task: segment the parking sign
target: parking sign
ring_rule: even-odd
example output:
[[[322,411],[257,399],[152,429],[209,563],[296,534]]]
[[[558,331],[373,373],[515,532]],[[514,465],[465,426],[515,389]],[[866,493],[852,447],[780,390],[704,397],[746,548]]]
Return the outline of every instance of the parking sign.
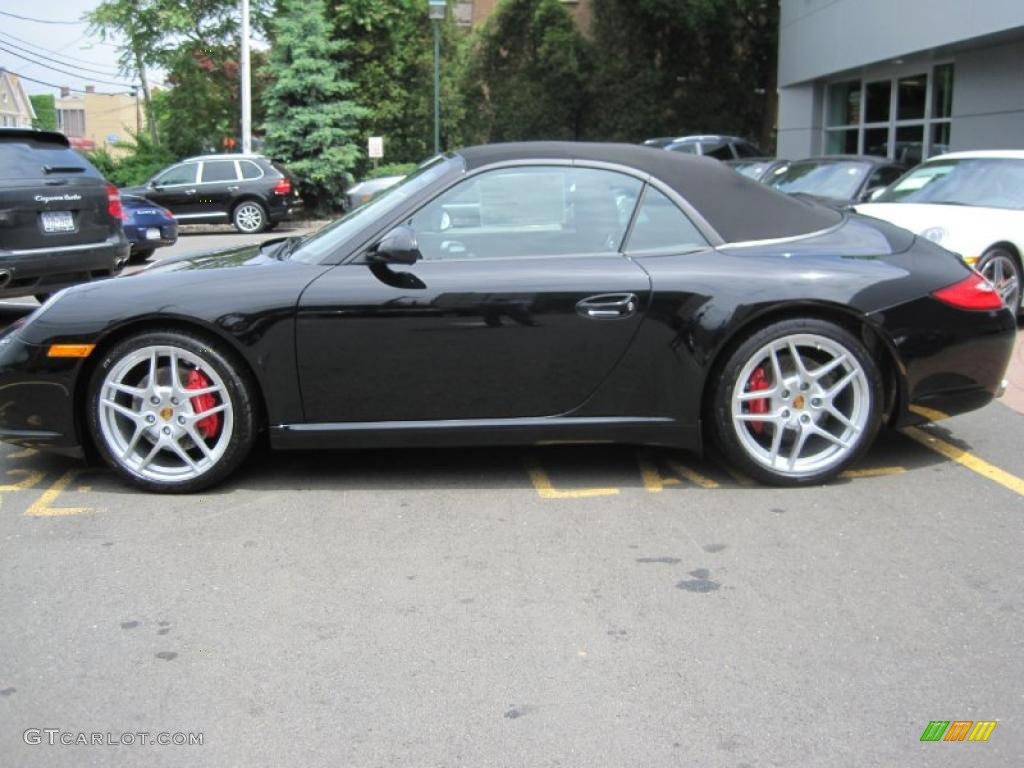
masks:
[[[375,159],[383,158],[384,154],[383,147],[383,137],[369,137],[368,142],[368,158]]]

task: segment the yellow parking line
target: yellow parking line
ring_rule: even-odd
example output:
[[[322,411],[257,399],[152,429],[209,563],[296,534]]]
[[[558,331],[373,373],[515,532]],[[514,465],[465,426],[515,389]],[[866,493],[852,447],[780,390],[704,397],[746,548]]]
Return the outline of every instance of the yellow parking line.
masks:
[[[7,455],[7,459],[17,459],[26,458],[33,455],[38,452],[34,449],[29,448],[25,448],[21,450]]]
[[[72,481],[82,470],[74,469],[66,472],[53,483],[25,512],[25,516],[69,516],[92,512],[93,508],[83,507],[56,507],[52,505]]]
[[[689,468],[677,461],[668,458],[668,463],[675,472],[685,479],[698,486],[705,489],[716,489],[720,487],[719,483],[704,475]]]
[[[976,473],[1024,497],[1024,480],[976,456],[917,427],[907,427],[902,429],[902,433],[924,446],[967,468]]]
[[[925,406],[915,405],[910,405],[908,409],[912,412],[932,422],[944,420],[950,418],[949,414],[936,409],[929,408]]]
[[[16,483],[0,485],[0,492],[14,492],[31,489],[41,481],[45,476],[43,472],[34,471],[23,469],[11,469],[5,474],[12,475],[25,475],[24,479]]]
[[[523,461],[532,483],[539,496],[546,499],[564,499],[587,498],[602,496],[616,495],[620,493],[620,488],[589,488],[570,490],[558,490],[552,484],[547,474],[535,460],[526,457]]]
[[[848,470],[841,473],[841,477],[850,479],[865,478],[889,476],[906,473],[906,467],[898,466],[883,467],[871,468],[852,470]]]
[[[637,461],[645,489],[649,492],[656,493],[663,491],[666,485],[678,485],[681,481],[672,477],[667,478],[663,477],[647,451],[637,452]]]

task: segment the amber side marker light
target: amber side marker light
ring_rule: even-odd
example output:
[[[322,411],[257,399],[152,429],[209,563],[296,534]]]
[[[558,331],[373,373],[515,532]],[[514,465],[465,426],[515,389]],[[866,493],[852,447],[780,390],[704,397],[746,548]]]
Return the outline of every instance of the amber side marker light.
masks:
[[[48,357],[65,358],[83,358],[88,357],[95,348],[95,344],[54,344],[49,347],[48,353]]]

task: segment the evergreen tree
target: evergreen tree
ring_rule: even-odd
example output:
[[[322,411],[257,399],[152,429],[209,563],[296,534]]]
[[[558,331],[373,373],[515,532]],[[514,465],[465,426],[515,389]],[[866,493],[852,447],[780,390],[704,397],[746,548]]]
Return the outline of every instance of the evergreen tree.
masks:
[[[340,207],[345,189],[352,180],[351,174],[362,156],[357,123],[368,113],[350,99],[355,85],[342,77],[337,60],[342,59],[346,42],[332,39],[325,15],[324,0],[283,0],[270,26],[272,39],[269,68],[272,81],[263,94],[266,113],[264,153],[283,162],[303,181],[304,193],[315,208]]]

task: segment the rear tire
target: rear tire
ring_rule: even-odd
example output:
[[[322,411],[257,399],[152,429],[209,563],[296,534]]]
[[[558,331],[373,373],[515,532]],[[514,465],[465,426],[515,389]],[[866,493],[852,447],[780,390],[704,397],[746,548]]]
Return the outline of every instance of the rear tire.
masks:
[[[249,455],[256,433],[255,389],[241,364],[228,352],[202,338],[181,332],[146,332],[124,340],[104,354],[91,377],[85,406],[89,431],[101,457],[125,481],[145,491],[163,493],[190,493],[212,486],[227,477]]]
[[[714,393],[710,423],[715,442],[730,461],[752,477],[771,485],[798,486],[817,484],[834,477],[859,458],[872,443],[880,425],[883,396],[880,372],[869,352],[855,336],[831,322],[810,318],[780,321],[752,334],[740,343],[711,381]]]
[[[130,255],[128,261],[129,264],[138,264],[143,263],[149,259],[154,253],[155,249],[147,249],[143,250],[133,251]]]
[[[237,205],[232,212],[232,222],[238,232],[245,234],[255,234],[263,231],[268,227],[269,219],[265,206],[255,200],[245,200]]]

